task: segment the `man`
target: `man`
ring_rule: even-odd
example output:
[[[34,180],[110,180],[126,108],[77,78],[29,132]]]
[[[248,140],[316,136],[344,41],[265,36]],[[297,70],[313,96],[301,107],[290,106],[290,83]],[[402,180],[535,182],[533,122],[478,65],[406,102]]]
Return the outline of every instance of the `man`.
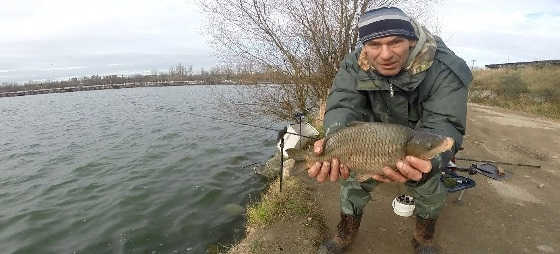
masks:
[[[352,121],[370,121],[395,123],[453,138],[456,141],[452,151],[446,152],[429,161],[409,156],[397,164],[397,169],[383,168],[384,175],[375,175],[363,182],[357,181],[351,171],[336,159],[315,164],[308,171],[309,176],[321,183],[328,179],[333,182],[341,177],[341,219],[337,227],[337,235],[320,247],[319,253],[340,253],[350,245],[359,227],[364,207],[371,198],[370,193],[376,185],[382,182],[397,182],[404,183],[416,200],[416,222],[412,243],[416,253],[438,253],[433,241],[436,221],[447,196],[447,191],[439,179],[441,168],[446,165],[462,144],[462,138],[465,132],[467,89],[473,77],[466,63],[447,48],[440,38],[430,34],[428,30],[409,18],[401,9],[384,7],[367,11],[359,19],[359,37],[363,46],[350,53],[341,64],[328,97],[324,123],[327,137]],[[320,154],[325,140],[318,140],[314,146],[315,152]]]

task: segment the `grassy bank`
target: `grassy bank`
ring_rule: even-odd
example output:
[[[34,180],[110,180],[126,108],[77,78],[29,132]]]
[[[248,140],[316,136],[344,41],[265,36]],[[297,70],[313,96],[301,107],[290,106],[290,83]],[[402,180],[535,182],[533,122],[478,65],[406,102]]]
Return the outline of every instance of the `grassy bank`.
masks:
[[[260,200],[254,203],[248,207],[247,212],[246,238],[236,245],[231,248],[228,253],[252,253],[256,254],[265,253],[310,253],[315,252],[317,247],[325,238],[327,228],[324,223],[324,215],[317,209],[318,203],[314,199],[310,189],[300,180],[296,177],[292,177],[283,182],[283,191],[279,193],[279,183],[278,179],[271,184]]]
[[[550,67],[532,67],[513,69],[503,69],[477,70],[473,71],[474,79],[469,94],[469,101],[482,104],[502,107],[508,109],[530,113],[546,117],[552,119],[560,119],[560,67],[548,66]]]
[[[297,176],[287,176],[283,182],[282,192],[279,191],[279,172],[280,152],[278,152],[265,163],[264,170],[261,174],[270,180],[270,185],[260,198],[249,205],[246,212],[246,235],[244,239],[230,248],[226,253],[233,254],[250,253],[254,254],[267,253],[315,253],[318,247],[328,236],[328,229],[325,223],[325,218],[317,200],[314,196],[313,190]],[[306,120],[311,123],[320,133],[319,137],[323,137],[322,119],[317,116],[320,112],[316,112],[312,115],[306,116]],[[285,161],[284,168],[293,174],[303,169],[303,165],[294,163],[292,159],[292,163]],[[312,144],[308,143],[305,149],[309,149]]]

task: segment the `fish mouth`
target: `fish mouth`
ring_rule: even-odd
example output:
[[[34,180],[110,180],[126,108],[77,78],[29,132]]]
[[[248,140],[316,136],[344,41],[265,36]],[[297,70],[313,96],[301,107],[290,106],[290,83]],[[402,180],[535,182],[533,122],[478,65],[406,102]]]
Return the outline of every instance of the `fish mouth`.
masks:
[[[423,155],[418,157],[419,158],[425,160],[430,160],[434,158],[437,155],[449,150],[453,147],[454,143],[454,139],[450,137],[445,137],[438,146],[435,147],[431,150]]]
[[[450,137],[445,137],[441,144],[437,147],[436,147],[430,155],[430,158],[428,159],[431,159],[437,155],[446,151],[451,150],[454,144],[454,139]]]
[[[443,152],[451,149],[454,144],[454,139],[450,137],[446,137],[442,143],[441,147],[442,151],[440,152]]]

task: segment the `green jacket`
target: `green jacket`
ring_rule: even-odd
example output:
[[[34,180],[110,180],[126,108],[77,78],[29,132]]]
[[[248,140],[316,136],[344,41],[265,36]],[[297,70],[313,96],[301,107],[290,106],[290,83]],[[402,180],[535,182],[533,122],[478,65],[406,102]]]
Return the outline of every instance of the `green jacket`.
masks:
[[[401,124],[416,129],[451,137],[456,141],[453,150],[444,156],[444,161],[440,156],[436,161],[432,160],[433,168],[441,168],[461,146],[465,132],[466,120],[468,86],[472,80],[472,74],[466,63],[452,52],[439,38],[431,35],[424,29],[416,46],[411,51],[405,70],[393,77],[386,77],[379,75],[373,70],[364,71],[359,60],[362,48],[357,49],[346,56],[338,71],[327,99],[326,111],[324,121],[324,126],[328,135],[345,126],[352,121],[384,122]]]

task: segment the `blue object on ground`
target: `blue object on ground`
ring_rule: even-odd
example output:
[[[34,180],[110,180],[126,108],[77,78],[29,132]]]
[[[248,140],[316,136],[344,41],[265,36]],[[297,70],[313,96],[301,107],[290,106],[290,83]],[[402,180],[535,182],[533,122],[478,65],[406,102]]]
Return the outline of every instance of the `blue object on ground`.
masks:
[[[475,187],[476,183],[474,180],[467,177],[462,176],[458,175],[454,172],[448,169],[443,171],[441,176],[440,178],[441,180],[448,189],[448,192],[455,192]]]

